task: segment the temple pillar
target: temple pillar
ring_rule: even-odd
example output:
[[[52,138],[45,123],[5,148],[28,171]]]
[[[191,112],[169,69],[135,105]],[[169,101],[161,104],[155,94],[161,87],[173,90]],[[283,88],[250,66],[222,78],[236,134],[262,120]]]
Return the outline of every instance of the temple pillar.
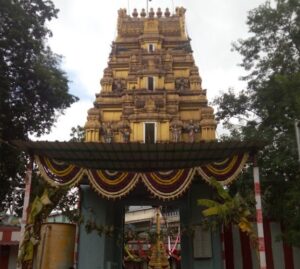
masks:
[[[81,214],[83,218],[83,223],[81,223],[79,230],[80,233],[79,238],[79,246],[78,267],[79,269],[92,268],[98,269],[115,268],[122,268],[122,242],[118,242],[120,227],[123,227],[123,220],[124,216],[122,206],[115,202],[101,198],[87,185],[81,185]],[[109,227],[114,227],[114,231],[108,236],[104,230],[100,236],[96,230],[92,228],[88,234],[86,227],[87,223],[94,223],[98,226]]]
[[[211,191],[208,184],[199,179],[195,179],[192,188],[189,190],[185,200],[180,207],[180,215],[181,227],[183,228],[181,240],[182,260],[181,268],[198,269],[222,269],[223,267],[221,252],[222,254],[222,246],[220,236],[220,231],[207,231],[200,226],[202,218],[201,207],[197,205],[197,200],[204,198],[211,199]]]
[[[254,188],[256,204],[256,219],[257,225],[258,241],[259,261],[260,269],[266,269],[266,258],[265,243],[263,225],[262,203],[261,200],[261,192],[259,174],[259,168],[257,164],[256,156],[254,156],[253,167]]]

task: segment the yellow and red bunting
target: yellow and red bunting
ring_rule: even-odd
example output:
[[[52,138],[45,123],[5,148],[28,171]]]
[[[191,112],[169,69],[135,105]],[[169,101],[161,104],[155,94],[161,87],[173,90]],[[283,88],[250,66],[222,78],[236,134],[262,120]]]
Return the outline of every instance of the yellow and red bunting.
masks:
[[[217,162],[196,168],[197,172],[201,175],[203,179],[209,182],[211,178],[214,178],[222,184],[225,185],[229,184],[238,177],[245,165],[248,159],[248,155],[249,154],[245,153],[244,154],[240,154],[234,155],[222,161]]]
[[[144,183],[150,192],[157,197],[161,199],[174,199],[182,195],[187,189],[191,183],[195,173],[195,169],[191,168],[192,169],[183,169],[173,170],[161,172],[151,172],[142,174],[142,178]]]
[[[38,165],[39,170],[44,179],[51,185],[56,187],[59,186],[72,186],[77,184],[81,179],[85,172],[85,169],[76,166],[71,164],[67,164],[63,162],[54,160],[44,156],[35,156],[35,160]]]
[[[92,186],[100,195],[105,197],[109,199],[114,199],[122,197],[128,194],[135,186],[139,178],[139,174],[131,172],[124,172],[104,170],[87,170],[88,177]]]
[[[201,175],[203,179],[209,182],[212,177],[225,185],[231,183],[239,175],[245,164],[248,158],[248,154],[239,154],[218,162],[199,167],[193,168],[140,173],[103,170],[95,170],[80,168],[74,165],[65,163],[45,157],[36,156],[35,159],[43,178],[52,185],[57,187],[62,186],[73,186],[79,182],[84,175],[86,175],[94,189],[101,195],[109,199],[114,199],[122,197],[128,194],[136,185],[139,179],[144,183],[147,188],[152,194],[161,199],[174,199],[182,195],[190,185],[196,171]]]

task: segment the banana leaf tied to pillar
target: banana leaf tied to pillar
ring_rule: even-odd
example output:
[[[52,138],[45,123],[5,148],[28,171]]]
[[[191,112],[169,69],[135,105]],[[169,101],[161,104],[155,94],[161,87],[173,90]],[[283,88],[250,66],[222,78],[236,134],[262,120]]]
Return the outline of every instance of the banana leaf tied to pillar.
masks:
[[[40,239],[40,232],[41,226],[43,222],[50,214],[53,209],[54,209],[61,198],[67,190],[66,188],[60,188],[46,187],[43,192],[41,196],[36,196],[31,204],[30,203],[27,223],[25,229],[24,239],[20,244],[20,250],[18,258],[18,262],[22,264],[26,263],[30,264],[33,259],[34,252],[35,246],[39,243]]]

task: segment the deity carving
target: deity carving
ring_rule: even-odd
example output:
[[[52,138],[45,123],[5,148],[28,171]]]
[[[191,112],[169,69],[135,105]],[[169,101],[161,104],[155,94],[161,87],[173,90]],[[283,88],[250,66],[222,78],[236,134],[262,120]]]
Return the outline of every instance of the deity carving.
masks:
[[[177,119],[173,119],[170,124],[171,137],[173,143],[174,142],[180,142],[181,138],[182,128],[182,121],[181,121]]]
[[[146,102],[145,107],[148,113],[149,112],[154,111],[156,110],[155,101],[152,97],[148,98],[147,98],[145,102]]]
[[[179,126],[175,124],[176,125],[174,125],[170,127],[172,136],[172,142],[180,142],[181,133],[182,129],[181,126]]]
[[[125,80],[121,79],[116,79],[113,81],[112,90],[114,92],[122,92],[125,88]]]
[[[184,77],[180,78],[176,78],[175,82],[175,86],[176,90],[179,90],[180,91],[189,89],[190,87],[189,79],[187,78],[183,78]]]
[[[161,108],[165,107],[165,100],[162,98],[156,98],[155,101],[155,107],[157,108]]]
[[[198,131],[199,133],[199,126],[196,125],[193,121],[194,120],[190,120],[187,126],[186,127],[187,133],[188,131],[189,142],[191,143],[195,142],[195,135]]]
[[[109,122],[106,126],[105,128],[104,126],[104,139],[105,143],[112,143],[113,141],[113,133],[112,124]]]
[[[145,107],[145,100],[140,98],[136,98],[135,102],[135,106],[137,109],[141,109]]]
[[[124,119],[125,120],[120,121],[117,125],[116,127],[119,131],[122,136],[122,139],[124,143],[129,143],[130,141],[130,132],[131,134],[130,124],[128,120]]]
[[[169,51],[167,51],[165,57],[165,61],[172,61],[172,56]]]
[[[130,128],[131,127],[127,126],[120,130],[121,134],[122,133],[123,138],[123,142],[125,143],[129,143],[130,139]]]

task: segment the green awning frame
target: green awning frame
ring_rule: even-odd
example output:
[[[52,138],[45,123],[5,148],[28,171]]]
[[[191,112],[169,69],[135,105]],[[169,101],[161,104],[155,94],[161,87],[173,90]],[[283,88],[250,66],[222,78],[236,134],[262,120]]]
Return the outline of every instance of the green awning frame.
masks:
[[[31,155],[45,156],[69,164],[73,164],[81,168],[123,171],[145,172],[148,171],[160,171],[196,167],[223,160],[236,154],[243,153],[254,154],[266,144],[261,141],[229,141],[221,142],[215,141],[191,143],[167,143],[153,144],[131,143],[115,143],[77,142],[69,142],[27,141],[15,140],[10,143]]]

